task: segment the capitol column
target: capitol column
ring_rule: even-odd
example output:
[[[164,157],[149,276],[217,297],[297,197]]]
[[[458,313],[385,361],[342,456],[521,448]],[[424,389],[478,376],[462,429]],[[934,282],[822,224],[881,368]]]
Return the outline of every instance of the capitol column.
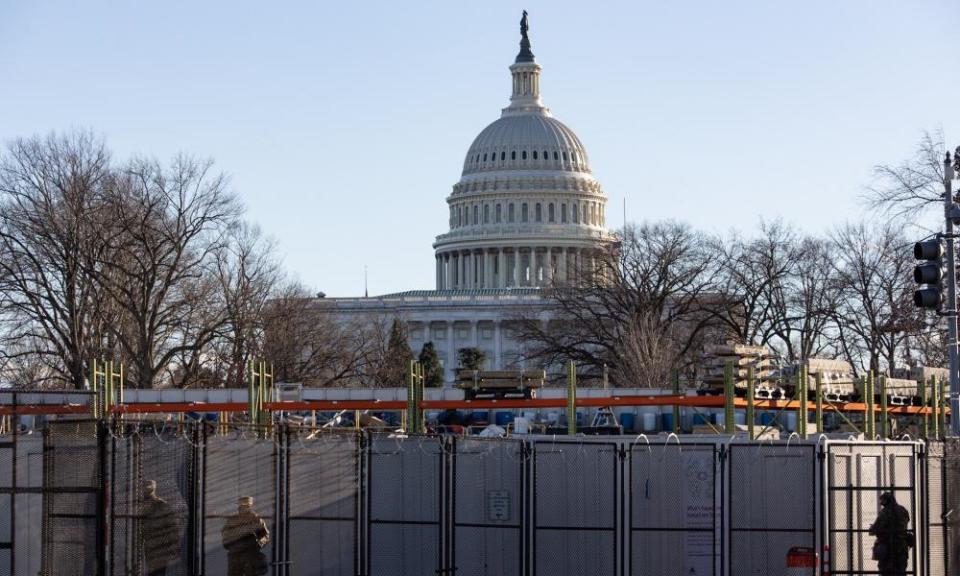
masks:
[[[506,268],[507,267],[506,254],[505,250],[502,247],[497,249],[497,262],[498,266],[497,281],[497,288],[506,288],[506,279],[507,275]]]
[[[546,284],[551,285],[554,277],[553,252],[552,247],[548,247],[546,254],[546,272],[545,276]]]
[[[521,275],[521,258],[520,254],[519,247],[515,247],[514,250],[514,271],[513,286],[517,287],[521,286]]]
[[[559,281],[562,283],[566,283],[567,279],[567,248],[561,248],[560,253],[559,259],[558,274]]]
[[[493,259],[492,254],[488,249],[484,249],[484,275],[483,288],[493,288]]]
[[[449,370],[451,375],[451,380],[455,380],[455,369],[457,364],[456,353],[454,342],[454,333],[455,323],[452,321],[447,321],[447,361],[445,366],[446,370]]]
[[[502,321],[497,318],[494,322],[494,357],[490,365],[496,370],[503,370],[501,333],[501,327]]]
[[[452,289],[453,272],[452,265],[452,259],[449,253],[444,253],[445,265],[445,274],[444,289],[448,290]]]

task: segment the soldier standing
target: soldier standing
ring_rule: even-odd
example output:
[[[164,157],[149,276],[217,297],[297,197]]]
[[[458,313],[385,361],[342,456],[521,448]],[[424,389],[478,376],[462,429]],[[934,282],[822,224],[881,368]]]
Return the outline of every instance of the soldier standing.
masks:
[[[222,529],[222,536],[223,546],[227,550],[228,562],[227,576],[263,576],[270,570],[265,556],[260,549],[269,542],[269,532],[264,521],[253,509],[254,498],[250,496],[243,496],[238,499],[238,512],[227,519]]]
[[[873,547],[873,558],[878,561],[878,568],[881,576],[903,576],[906,572],[909,549],[914,544],[908,528],[910,520],[909,514],[905,508],[897,503],[892,492],[884,492],[880,497],[881,510],[876,520],[869,529],[869,533],[877,538]]]
[[[148,576],[165,576],[167,567],[170,562],[179,556],[180,540],[180,528],[178,518],[168,503],[157,495],[157,483],[153,480],[146,480],[143,485],[143,497],[140,503],[140,513],[144,558]]]

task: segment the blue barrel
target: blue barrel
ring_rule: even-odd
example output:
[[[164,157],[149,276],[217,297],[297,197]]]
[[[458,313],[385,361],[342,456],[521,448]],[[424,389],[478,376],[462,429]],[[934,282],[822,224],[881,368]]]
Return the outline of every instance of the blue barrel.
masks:
[[[624,431],[635,431],[635,414],[629,412],[620,414],[619,421]]]
[[[487,422],[488,416],[488,411],[475,411],[471,413],[469,421],[474,422]]]
[[[662,430],[666,432],[672,432],[673,430],[674,422],[673,413],[664,413],[661,415],[662,421]]]
[[[775,418],[775,414],[768,412],[764,412],[760,414],[760,424],[764,426],[770,425],[774,422]]]
[[[495,413],[495,424],[498,426],[504,427],[513,422],[514,418],[514,414],[511,412],[500,411]]]
[[[708,423],[709,414],[695,413],[693,415],[693,426],[704,425]]]

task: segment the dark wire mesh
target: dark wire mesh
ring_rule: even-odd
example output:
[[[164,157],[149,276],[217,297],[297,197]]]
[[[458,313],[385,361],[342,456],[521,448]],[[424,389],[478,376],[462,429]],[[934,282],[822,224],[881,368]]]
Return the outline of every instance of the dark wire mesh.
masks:
[[[103,513],[101,495],[103,453],[101,449],[97,423],[86,421],[49,422],[46,432],[46,449],[44,461],[44,514],[42,570],[48,576],[101,574],[102,560],[98,557],[104,545],[101,540],[104,532],[101,520]]]
[[[43,516],[43,436],[39,433],[25,432],[0,436],[0,575],[37,574],[41,572],[41,551]]]
[[[395,438],[371,436],[367,485],[369,501],[369,575],[374,576],[418,576],[438,573],[442,568],[441,527],[443,447],[439,438],[429,437]]]
[[[357,538],[359,438],[352,434],[323,433],[310,435],[306,432],[291,431],[288,443],[288,482],[286,490],[288,501],[288,552],[290,573],[299,576],[348,576],[358,572],[359,550]]]
[[[616,541],[617,480],[619,464],[617,445],[612,443],[589,443],[579,440],[558,440],[534,442],[534,547],[535,575],[566,574],[572,576],[606,576],[614,573],[618,548]]]
[[[660,574],[667,576],[709,575],[715,573],[715,556],[719,545],[718,530],[718,502],[719,470],[716,445],[683,445],[671,444],[652,447],[645,444],[634,444],[631,451],[630,488],[631,510],[630,519],[631,573],[635,575]]]
[[[525,500],[523,496],[523,444],[517,440],[483,439],[458,439],[455,444],[454,461],[454,518],[453,545],[455,574],[463,576],[509,576],[523,572],[521,545],[524,539],[521,531]]]
[[[944,494],[943,511],[941,519],[945,529],[945,542],[947,569],[946,574],[956,574],[960,569],[960,438],[949,438],[944,442],[943,479]]]
[[[854,443],[830,444],[828,459],[828,483],[826,490],[829,523],[828,542],[831,547],[833,574],[879,574],[880,565],[873,557],[873,548],[878,538],[868,532],[880,513],[880,494],[891,491],[899,505],[905,508],[910,517],[908,528],[911,534],[915,533],[918,514],[915,498],[918,474],[915,445],[903,445]],[[914,545],[907,553],[907,574],[918,574]]]
[[[111,525],[112,573],[118,575],[152,575],[161,571],[168,576],[189,574],[191,565],[189,554],[190,493],[193,488],[193,447],[190,440],[191,431],[178,432],[161,423],[119,428],[112,434],[111,479]]]
[[[277,527],[276,523],[277,465],[278,447],[275,436],[264,431],[239,430],[223,435],[207,434],[203,463],[204,510],[203,519],[203,561],[205,574],[241,574],[254,573],[277,574],[277,567],[274,561]],[[251,510],[240,510],[240,497],[252,497]],[[231,543],[242,540],[235,546]]]
[[[730,575],[735,576],[757,576],[780,573],[784,568],[788,551],[797,546],[816,548],[816,478],[815,474],[816,446],[806,445],[732,444],[728,453],[729,476],[730,552]]]

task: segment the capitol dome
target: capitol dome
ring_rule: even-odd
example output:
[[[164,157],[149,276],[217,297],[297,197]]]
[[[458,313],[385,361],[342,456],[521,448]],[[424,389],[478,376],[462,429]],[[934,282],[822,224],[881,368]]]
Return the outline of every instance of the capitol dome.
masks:
[[[482,130],[470,146],[464,161],[462,175],[448,198],[450,230],[435,239],[437,290],[467,290],[521,287],[540,287],[573,280],[581,269],[589,267],[598,249],[611,240],[605,221],[606,194],[592,174],[584,145],[572,130],[554,117],[540,99],[540,66],[531,52],[526,14],[521,24],[521,49],[511,67],[512,91],[509,106],[502,110],[501,117]]]
[[[509,168],[532,168],[589,172],[589,164],[583,144],[571,129],[547,113],[526,113],[522,114],[507,114],[490,124],[475,138],[466,156],[463,174]]]

